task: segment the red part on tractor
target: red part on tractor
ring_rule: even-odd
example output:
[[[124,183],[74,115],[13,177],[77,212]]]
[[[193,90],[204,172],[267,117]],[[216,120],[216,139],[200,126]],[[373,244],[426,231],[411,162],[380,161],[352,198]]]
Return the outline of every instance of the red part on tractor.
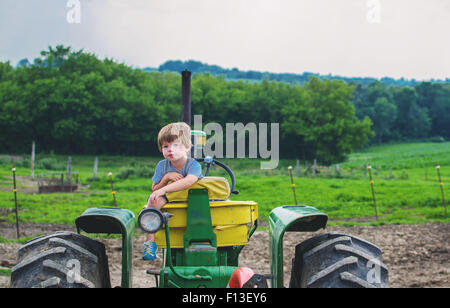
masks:
[[[255,273],[250,268],[246,267],[239,267],[239,268],[235,270],[231,276],[228,284],[227,287],[232,288],[243,288],[246,283],[253,277]]]

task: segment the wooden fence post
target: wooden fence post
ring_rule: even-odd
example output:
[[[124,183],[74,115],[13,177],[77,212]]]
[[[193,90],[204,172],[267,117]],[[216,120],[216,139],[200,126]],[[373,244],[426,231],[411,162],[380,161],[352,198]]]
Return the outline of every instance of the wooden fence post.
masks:
[[[443,183],[441,179],[440,170],[440,166],[438,163],[436,166],[438,177],[439,185],[440,185],[442,201],[444,206],[445,212],[445,218],[447,219],[448,217],[447,208],[444,193]]]
[[[296,176],[299,177],[301,176],[300,169],[300,162],[297,158],[296,163],[296,168],[295,166],[296,170]]]
[[[35,156],[35,141],[32,141],[32,145],[31,162],[31,177],[33,181],[34,179],[34,172]]]
[[[98,157],[96,157],[94,163],[93,175],[93,179],[96,180],[98,167]]]
[[[109,171],[108,175],[110,179],[110,183],[112,191],[111,193],[113,196],[113,198],[114,206],[117,207],[116,196],[116,192],[114,190],[113,182],[112,177],[112,173],[110,172]]]
[[[375,212],[375,216],[377,221],[378,221],[378,217],[377,210],[375,194],[374,189],[374,182],[372,178],[372,174],[371,169],[372,169],[370,165],[368,165],[367,168],[369,172],[370,183],[371,187],[373,201]]]
[[[13,166],[12,170],[13,174],[13,188],[15,204],[16,223],[16,228],[17,238],[18,240],[20,236],[19,227],[19,223],[18,210],[17,197],[16,178],[16,170],[14,166]]]
[[[72,160],[71,156],[68,157],[67,166],[67,178],[68,184],[70,187],[71,183],[71,166]]]
[[[290,166],[289,165],[288,169],[290,177],[292,190],[293,192],[294,197],[295,205],[298,205],[296,197],[295,186],[292,174],[292,167]]]

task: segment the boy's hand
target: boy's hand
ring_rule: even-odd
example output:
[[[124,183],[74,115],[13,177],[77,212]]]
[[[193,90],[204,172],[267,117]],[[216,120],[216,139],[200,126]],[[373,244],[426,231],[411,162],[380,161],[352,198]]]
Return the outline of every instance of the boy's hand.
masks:
[[[165,193],[163,189],[159,189],[159,190],[154,191],[150,196],[148,203],[148,204],[152,204],[151,203],[155,204],[157,199],[158,198],[164,195]]]
[[[164,177],[167,183],[169,181],[175,182],[184,178],[180,173],[174,172],[168,172]]]

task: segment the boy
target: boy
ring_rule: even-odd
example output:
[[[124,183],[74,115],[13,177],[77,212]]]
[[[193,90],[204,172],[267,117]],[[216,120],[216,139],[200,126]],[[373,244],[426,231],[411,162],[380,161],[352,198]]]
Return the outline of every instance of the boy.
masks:
[[[165,159],[161,161],[157,164],[153,178],[152,191],[154,192],[148,197],[147,207],[151,207],[161,209],[167,202],[166,193],[183,190],[194,184],[198,179],[202,178],[201,166],[195,159],[191,158],[188,154],[192,146],[191,141],[191,131],[189,126],[183,122],[169,124],[162,128],[158,135],[158,147]],[[147,239],[143,246],[144,251],[143,256],[143,260],[155,260],[158,248],[154,240],[155,234],[147,234]],[[173,183],[168,184],[169,180]]]

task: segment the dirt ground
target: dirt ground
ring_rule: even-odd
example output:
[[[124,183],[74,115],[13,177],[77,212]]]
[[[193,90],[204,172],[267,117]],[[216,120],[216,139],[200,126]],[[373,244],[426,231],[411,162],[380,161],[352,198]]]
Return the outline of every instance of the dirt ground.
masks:
[[[379,227],[331,227],[315,233],[286,233],[284,240],[284,279],[286,287],[289,281],[291,266],[291,262],[295,245],[306,239],[311,237],[318,233],[333,231],[340,231],[360,237],[370,241],[380,247],[383,253],[383,261],[389,269],[389,287],[399,288],[450,287],[450,223],[428,223],[419,225],[387,225]],[[251,267],[256,273],[268,274],[270,270],[268,232],[264,231],[257,231],[253,236],[249,244],[243,250],[240,256],[240,265]],[[134,287],[155,287],[155,278],[145,273],[148,268],[161,268],[161,258],[151,264],[141,260],[140,248],[144,240],[144,235],[134,237],[133,281]],[[121,264],[121,239],[102,239],[107,248],[112,282],[113,286],[120,286]],[[21,224],[21,236],[35,236],[61,230],[75,231],[74,227],[63,225],[53,225]],[[12,268],[16,263],[16,251],[22,245],[14,243],[0,243],[0,268]],[[0,224],[0,236],[4,238],[16,238],[15,225]],[[9,287],[9,277],[0,276],[0,287]]]

